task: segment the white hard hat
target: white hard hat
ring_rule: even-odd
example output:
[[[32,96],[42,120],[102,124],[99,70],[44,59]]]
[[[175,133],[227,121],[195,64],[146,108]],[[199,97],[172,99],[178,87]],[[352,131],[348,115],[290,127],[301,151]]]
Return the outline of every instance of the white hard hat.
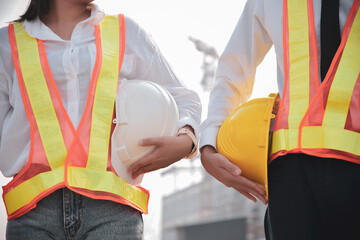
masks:
[[[116,126],[112,135],[112,154],[111,159],[113,167],[117,174],[127,182],[134,185],[138,185],[142,180],[142,175],[133,180],[131,176],[127,171],[128,166],[154,151],[155,146],[151,146],[143,147],[138,145],[139,140],[152,137],[171,136],[175,136],[178,129],[178,123],[179,117],[176,103],[171,94],[162,87],[152,82],[143,80],[129,80],[123,79],[118,89],[115,106],[116,112],[116,118],[113,120]]]

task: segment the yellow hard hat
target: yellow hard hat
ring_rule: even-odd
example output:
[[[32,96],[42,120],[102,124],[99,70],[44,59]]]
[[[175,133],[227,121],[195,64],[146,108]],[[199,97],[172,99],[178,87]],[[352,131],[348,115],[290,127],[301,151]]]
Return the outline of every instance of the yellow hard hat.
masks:
[[[271,120],[274,119],[277,112],[280,100],[279,94],[271,94],[265,98],[257,98],[244,103],[235,110],[223,123],[218,133],[217,142],[217,146],[218,152],[228,158],[233,163],[239,167],[242,171],[242,176],[265,186],[267,195],[268,195],[267,167],[268,163],[269,143],[269,139]]]

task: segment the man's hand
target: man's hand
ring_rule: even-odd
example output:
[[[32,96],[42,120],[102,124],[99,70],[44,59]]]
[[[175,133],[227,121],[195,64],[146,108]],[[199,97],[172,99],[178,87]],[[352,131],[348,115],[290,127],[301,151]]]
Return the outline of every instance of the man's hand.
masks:
[[[140,146],[156,146],[155,150],[147,156],[134,163],[129,167],[128,172],[132,175],[133,179],[142,174],[164,168],[172,164],[185,157],[191,150],[193,145],[192,141],[188,136],[184,135],[173,137],[165,137],[149,138],[141,140],[139,143]]]
[[[249,199],[255,202],[257,201],[256,198],[257,198],[265,204],[267,203],[265,187],[250,180],[242,176],[241,175],[241,169],[232,163],[225,157],[217,152],[212,146],[207,145],[202,148],[201,155],[201,160],[202,164],[208,173],[214,177],[228,187],[232,187],[233,188]]]

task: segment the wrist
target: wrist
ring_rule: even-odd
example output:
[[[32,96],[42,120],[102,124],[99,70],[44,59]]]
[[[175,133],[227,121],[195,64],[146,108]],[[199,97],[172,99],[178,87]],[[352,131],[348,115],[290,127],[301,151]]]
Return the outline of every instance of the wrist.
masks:
[[[181,139],[181,144],[182,144],[187,147],[186,148],[187,150],[186,155],[190,154],[192,151],[194,146],[193,142],[189,136],[183,134],[181,135],[176,136],[180,139]]]
[[[187,137],[192,142],[191,146],[191,150],[189,152],[185,157],[186,158],[192,158],[196,155],[198,146],[198,143],[193,131],[193,129],[189,126],[185,126],[180,129],[179,130],[177,136],[181,136],[183,135]]]
[[[201,146],[200,152],[201,154],[205,153],[203,154],[210,153],[217,153],[217,151],[214,146],[210,145],[206,145],[202,147]]]

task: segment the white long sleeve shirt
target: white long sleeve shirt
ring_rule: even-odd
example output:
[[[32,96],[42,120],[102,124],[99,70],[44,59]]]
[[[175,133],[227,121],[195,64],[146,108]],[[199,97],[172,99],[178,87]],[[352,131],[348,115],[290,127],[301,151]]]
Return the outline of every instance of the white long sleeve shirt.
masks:
[[[96,53],[94,30],[94,25],[100,23],[105,15],[95,4],[90,4],[91,16],[77,25],[72,33],[71,40],[63,40],[37,18],[33,21],[25,21],[24,26],[25,31],[31,36],[43,40],[51,71],[65,107],[75,127],[78,126],[85,107],[92,71],[95,63]],[[199,97],[195,92],[188,89],[179,81],[166,61],[148,34],[129,18],[125,16],[126,32],[126,39],[125,54],[119,78],[150,80],[159,84],[167,89],[175,99],[179,110],[179,128],[185,125],[190,125],[197,135],[200,122],[201,108]],[[0,169],[5,177],[11,177],[18,173],[27,164],[30,146],[30,127],[21,96],[15,69],[13,63],[7,26],[0,30]]]
[[[233,110],[241,104],[249,99],[253,88],[256,69],[272,46],[274,45],[276,55],[277,67],[277,81],[280,95],[282,95],[284,80],[283,46],[282,37],[283,0],[248,0],[241,16],[229,42],[219,60],[214,87],[210,95],[209,107],[207,118],[201,126],[200,148],[206,145],[210,145],[216,147],[216,140],[219,129],[222,123]],[[313,0],[314,10],[314,18],[318,55],[318,61],[320,64],[320,30],[321,0]],[[353,3],[353,0],[340,0],[339,15],[341,34],[345,24]]]

